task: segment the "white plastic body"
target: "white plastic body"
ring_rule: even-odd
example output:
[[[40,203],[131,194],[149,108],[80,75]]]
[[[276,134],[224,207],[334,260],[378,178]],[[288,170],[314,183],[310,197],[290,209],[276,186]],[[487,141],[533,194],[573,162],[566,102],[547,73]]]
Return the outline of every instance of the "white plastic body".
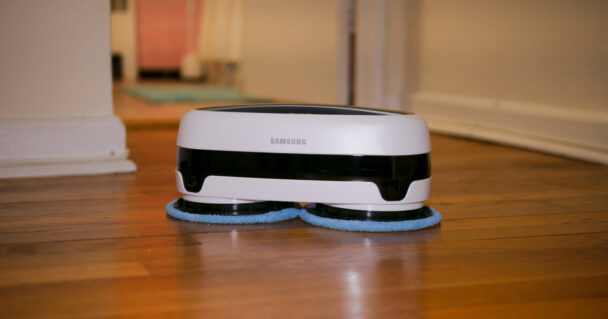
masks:
[[[184,115],[180,123],[177,145],[185,148],[211,150],[274,153],[344,155],[411,155],[427,153],[431,150],[428,130],[425,122],[419,116],[376,111],[372,111],[381,115],[344,115],[257,113],[193,110]],[[271,144],[271,138],[297,139],[306,140],[305,144]]]
[[[388,156],[425,154],[430,152],[430,140],[426,123],[419,116],[378,111],[372,111],[383,115],[287,114],[195,110],[187,113],[180,122],[177,146],[190,149],[274,153],[333,155],[371,155]],[[377,186],[373,182],[359,181],[338,181],[302,180],[263,178],[212,176],[206,178],[200,191],[196,193],[186,191],[180,172],[176,170],[176,181],[178,190],[187,201],[210,203],[228,203],[258,201],[285,201],[322,203],[338,207],[365,210],[388,211],[407,210],[422,207],[429,194],[431,178],[412,182],[405,197],[398,201],[387,201],[383,199]],[[277,139],[300,140],[297,144],[272,143]]]

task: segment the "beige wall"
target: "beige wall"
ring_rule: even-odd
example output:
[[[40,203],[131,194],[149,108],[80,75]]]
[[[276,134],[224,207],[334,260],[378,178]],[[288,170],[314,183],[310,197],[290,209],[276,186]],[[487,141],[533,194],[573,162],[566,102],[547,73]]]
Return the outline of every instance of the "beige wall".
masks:
[[[117,53],[121,54],[123,61],[123,76],[124,80],[133,81],[137,79],[138,68],[137,63],[137,53],[136,22],[135,12],[136,0],[127,0],[127,10],[114,12],[111,13],[111,47],[112,53]]]
[[[343,68],[340,50],[339,28],[340,0],[248,0],[243,2],[242,63],[241,78],[243,91],[254,95],[308,102],[333,103],[343,103],[346,98],[346,92],[339,87],[342,76],[347,74]]]
[[[37,0],[8,0],[0,2],[0,42],[2,46],[0,57],[2,68],[0,75],[0,119],[61,118],[91,117],[112,115],[110,55],[109,1],[53,0],[55,1]]]
[[[608,112],[608,1],[536,0],[493,1],[481,0],[425,0],[408,2],[408,45],[407,82],[409,92],[429,92],[472,97],[481,97],[584,110]]]
[[[486,140],[608,164],[608,1],[530,0],[495,1],[473,0],[452,1],[444,0],[412,0],[407,2],[406,15],[407,50],[406,67],[407,109],[424,116],[432,131]]]

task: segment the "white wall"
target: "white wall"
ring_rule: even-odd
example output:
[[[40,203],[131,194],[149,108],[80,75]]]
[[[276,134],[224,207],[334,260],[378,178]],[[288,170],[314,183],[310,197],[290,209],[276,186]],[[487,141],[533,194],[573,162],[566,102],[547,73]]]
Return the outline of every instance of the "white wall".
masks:
[[[409,99],[409,109],[425,116],[431,128],[437,131],[486,139],[600,162],[608,163],[608,40],[608,1],[532,0],[496,1],[474,0],[451,1],[447,0],[408,1],[406,13],[408,39],[407,46],[406,80]]]
[[[110,59],[110,14],[109,1],[53,0],[6,0],[0,2],[0,61],[2,68],[0,75],[0,177],[38,176],[119,172],[133,171],[136,167],[126,159],[128,152],[125,146],[125,130],[120,120],[113,116]]]
[[[112,113],[110,59],[109,50],[110,32],[107,20],[109,18],[107,1],[84,1],[62,0],[55,1],[33,0],[20,1],[16,0],[0,1],[0,37],[2,45],[0,56],[2,67],[0,74],[0,119],[47,118],[94,116],[106,116]]]
[[[127,11],[117,11],[111,13],[111,48],[112,52],[121,54],[123,66],[123,79],[129,81],[135,81],[138,75],[137,54],[136,21],[136,0],[127,0]]]
[[[341,41],[340,30],[345,26],[341,16],[343,12],[341,0],[243,0],[242,64],[241,77],[243,90],[252,95],[306,102],[327,103],[346,103],[345,78],[346,76],[345,43]]]

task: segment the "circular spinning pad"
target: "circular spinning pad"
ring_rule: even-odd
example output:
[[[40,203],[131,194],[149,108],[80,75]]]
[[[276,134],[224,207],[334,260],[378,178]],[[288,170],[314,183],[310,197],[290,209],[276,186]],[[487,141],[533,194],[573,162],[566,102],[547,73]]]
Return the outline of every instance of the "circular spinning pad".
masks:
[[[180,198],[171,202],[166,206],[166,210],[169,215],[175,218],[188,221],[217,224],[244,224],[267,223],[282,221],[292,219],[298,216],[300,209],[296,208],[295,203],[279,202],[261,202],[238,204],[214,204],[198,203],[186,201]]]
[[[314,225],[338,230],[370,232],[386,232],[409,231],[427,228],[437,224],[442,220],[442,215],[437,211],[429,207],[425,206],[417,210],[401,212],[377,212],[357,211],[316,204],[308,207],[304,210],[301,210],[299,215],[302,220]]]

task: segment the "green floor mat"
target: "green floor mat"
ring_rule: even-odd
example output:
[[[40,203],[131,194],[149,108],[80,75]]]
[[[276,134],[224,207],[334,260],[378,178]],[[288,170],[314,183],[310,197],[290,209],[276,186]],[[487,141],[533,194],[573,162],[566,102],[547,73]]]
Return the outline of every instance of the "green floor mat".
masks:
[[[227,87],[209,86],[183,85],[153,86],[136,86],[126,87],[124,90],[128,93],[144,99],[149,102],[154,103],[187,102],[252,102],[256,103],[269,102],[273,101],[269,99],[247,96],[235,89]]]

